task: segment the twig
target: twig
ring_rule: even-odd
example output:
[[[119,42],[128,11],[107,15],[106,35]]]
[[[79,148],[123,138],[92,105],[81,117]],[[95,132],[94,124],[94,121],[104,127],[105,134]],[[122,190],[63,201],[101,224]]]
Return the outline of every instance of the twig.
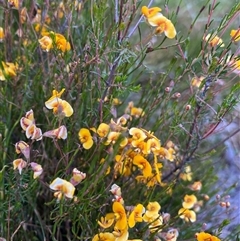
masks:
[[[203,155],[207,154],[209,152],[214,149],[215,149],[220,145],[225,142],[229,139],[235,135],[239,132],[240,132],[240,128],[238,129],[232,133],[232,134],[228,136],[220,142],[220,141],[209,149],[203,153],[201,154]]]
[[[13,241],[13,239],[15,235],[21,227],[23,224],[24,223],[26,222],[24,221],[22,221],[14,232],[11,237],[11,241]]]

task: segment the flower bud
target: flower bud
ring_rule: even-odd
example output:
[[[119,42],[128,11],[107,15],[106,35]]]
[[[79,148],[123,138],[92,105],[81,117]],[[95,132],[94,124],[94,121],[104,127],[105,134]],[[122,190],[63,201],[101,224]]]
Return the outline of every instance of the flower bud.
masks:
[[[206,222],[205,224],[204,222],[202,225],[202,230],[206,230],[207,226]]]
[[[226,202],[221,202],[218,204],[222,207],[226,207]]]
[[[221,197],[218,193],[216,196],[217,201],[218,199],[219,201]]]
[[[175,98],[180,98],[181,97],[181,93],[177,92],[178,93],[174,93],[172,97]]]
[[[186,105],[185,110],[187,111],[191,109],[191,105]]]
[[[208,201],[210,199],[208,195],[205,194],[204,197],[205,200]]]
[[[165,90],[165,92],[169,93],[170,91],[170,87],[166,87]]]

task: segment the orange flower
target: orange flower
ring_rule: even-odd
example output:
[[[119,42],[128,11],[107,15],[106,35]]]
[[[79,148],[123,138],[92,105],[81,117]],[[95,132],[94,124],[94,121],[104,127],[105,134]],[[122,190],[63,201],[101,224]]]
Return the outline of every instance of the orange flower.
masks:
[[[59,49],[63,52],[65,52],[71,50],[71,48],[70,43],[66,40],[64,36],[58,33],[56,33],[50,32],[54,34],[54,41],[58,49]]]
[[[2,42],[4,38],[5,37],[3,28],[1,26],[0,29],[0,42]]]
[[[123,229],[118,229],[115,227],[113,232],[112,232],[115,237],[115,241],[126,241],[128,240],[128,236],[129,236],[128,230],[127,228]]]
[[[115,217],[116,221],[117,220],[114,228],[118,229],[119,230],[125,230],[127,227],[127,218],[125,210],[122,204],[118,202],[114,202],[112,207]]]
[[[220,239],[215,236],[212,235],[208,233],[202,232],[198,233],[196,235],[197,240],[200,241],[209,241],[207,240],[212,241],[221,241]]]
[[[152,168],[148,161],[142,156],[140,155],[136,155],[133,160],[133,164],[138,166],[138,168],[142,170],[144,178],[145,177],[150,177],[152,173]]]
[[[89,149],[91,148],[93,144],[93,140],[91,134],[89,130],[85,128],[81,128],[78,134],[80,142],[83,144],[83,148],[85,149]]]
[[[142,222],[143,220],[142,214],[145,212],[145,209],[142,204],[139,204],[135,206],[133,210],[129,216],[128,223],[129,227],[131,228],[135,226],[136,222]]]
[[[19,171],[20,176],[22,172],[22,169],[26,167],[27,166],[27,162],[20,158],[21,159],[15,159],[13,162],[13,166],[14,170],[16,169],[20,170]]]

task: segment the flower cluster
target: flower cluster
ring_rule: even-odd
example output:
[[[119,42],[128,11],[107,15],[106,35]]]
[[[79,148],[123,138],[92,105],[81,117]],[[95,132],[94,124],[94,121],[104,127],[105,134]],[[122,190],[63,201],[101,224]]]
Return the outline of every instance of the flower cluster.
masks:
[[[0,80],[5,82],[6,78],[10,77],[12,78],[17,76],[18,65],[10,62],[2,62],[4,61],[1,62],[2,66],[0,68]]]
[[[162,8],[157,7],[149,8],[145,6],[143,6],[142,9],[142,13],[144,16],[148,24],[154,27],[156,27],[155,32],[156,34],[160,34],[164,33],[166,36],[167,37],[171,39],[175,38],[176,34],[176,31],[174,26],[172,22],[167,18],[160,13],[161,9]]]
[[[195,195],[185,195],[184,200],[182,204],[183,208],[181,208],[178,212],[178,214],[181,216],[179,217],[183,219],[187,222],[192,221],[190,222],[195,222],[196,220],[196,214],[193,210],[189,210],[194,207],[194,206],[197,202],[197,199]]]
[[[111,191],[115,197],[114,201],[113,199],[112,210],[114,212],[107,213],[105,217],[101,217],[98,223],[102,229],[107,229],[112,228],[113,232],[102,232],[94,236],[92,240],[95,241],[104,240],[106,239],[114,241],[127,241],[129,237],[129,229],[135,228],[135,224],[145,222],[148,226],[149,232],[159,235],[166,235],[162,230],[162,226],[170,219],[166,219],[163,217],[170,214],[160,214],[159,212],[161,208],[160,204],[156,201],[152,202],[149,202],[146,208],[140,203],[134,206],[125,206],[123,200],[121,196],[121,188],[115,184],[111,187]],[[179,232],[171,232],[171,238],[177,238]],[[170,234],[168,231],[168,239]]]
[[[113,120],[108,124],[102,123],[96,128],[94,127],[89,129],[85,128],[81,128],[78,133],[80,141],[84,149],[91,149],[94,143],[109,146],[119,145],[119,149],[115,156],[115,163],[113,169],[113,171],[115,178],[120,175],[127,176],[135,175],[135,179],[139,182],[144,183],[149,187],[156,185],[164,185],[161,181],[161,169],[163,166],[162,160],[168,160],[173,161],[175,158],[175,153],[176,147],[172,142],[168,142],[166,147],[163,147],[160,140],[152,133],[142,128],[133,127],[129,128],[127,126],[131,121],[132,117],[128,114],[125,114],[115,121]],[[131,116],[136,116],[134,111]],[[101,160],[102,164],[105,160]],[[140,114],[143,114],[142,109]],[[133,168],[134,166],[138,168]]]
[[[47,137],[55,139],[67,139],[67,128],[63,125],[55,129],[47,131],[42,134],[42,130],[36,126],[33,109],[29,110],[31,111],[26,112],[25,116],[20,119],[20,124],[28,139],[30,138],[34,141],[40,141],[43,137]],[[86,177],[86,174],[81,172],[74,167],[70,181],[70,183],[60,178],[56,178],[50,185],[51,189],[56,191],[55,196],[59,199],[61,199],[63,195],[72,199],[75,188],[73,187],[77,185]],[[15,149],[17,154],[22,154],[27,160],[26,162],[23,158],[19,158],[13,161],[13,168],[18,170],[21,175],[23,168],[30,166],[34,172],[33,177],[35,179],[39,177],[42,173],[43,169],[41,165],[35,162],[28,163],[30,159],[30,146],[25,142],[21,140],[15,144]],[[70,104],[66,101],[60,98],[65,89],[62,89],[60,92],[53,90],[51,98],[44,103],[48,109],[53,109],[53,113],[59,117],[61,117],[60,120],[65,117],[69,117],[73,114],[73,110]]]
[[[230,51],[227,53],[221,58],[217,61],[222,65],[224,65],[226,64],[228,68],[230,68],[233,73],[239,74],[240,72],[240,63],[239,56],[236,54],[233,55]],[[203,39],[208,45],[211,49],[214,48],[220,47],[224,47],[225,45],[222,39],[215,33],[211,34],[207,34]],[[235,43],[240,40],[240,29],[232,29],[230,33],[231,41]],[[192,84],[195,86],[199,87],[201,83],[202,79],[201,80],[202,77],[197,80],[195,77]],[[209,60],[207,60],[205,61],[209,62]],[[209,63],[208,63],[209,65],[211,64]]]
[[[55,48],[61,50],[63,53],[67,51],[71,50],[71,48],[70,44],[62,34],[56,33],[51,31],[51,32],[44,31],[41,32],[43,36],[40,40],[39,38],[39,43],[41,47],[44,51],[48,52],[51,50],[49,49]]]

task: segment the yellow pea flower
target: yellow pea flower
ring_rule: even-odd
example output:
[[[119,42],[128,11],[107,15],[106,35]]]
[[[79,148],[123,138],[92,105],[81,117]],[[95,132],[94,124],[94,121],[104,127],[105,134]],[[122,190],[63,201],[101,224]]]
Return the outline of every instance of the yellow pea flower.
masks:
[[[129,227],[131,228],[135,226],[136,222],[142,222],[143,220],[142,214],[145,212],[145,209],[142,204],[137,204],[134,208],[130,215],[129,214],[128,223]]]
[[[107,137],[107,142],[106,140],[105,145],[114,144],[116,143],[121,133],[119,132],[112,131],[110,132],[109,133]]]
[[[136,155],[133,159],[133,164],[138,166],[139,169],[141,169],[144,177],[150,177],[152,173],[152,168],[148,161],[142,156],[140,155]]]
[[[51,189],[55,191],[54,196],[58,198],[59,200],[62,198],[62,194],[63,195],[68,198],[72,199],[75,191],[75,187],[69,182],[65,180],[60,178],[57,178],[49,185],[50,189]]]
[[[192,221],[190,222],[195,222],[196,220],[196,213],[193,211],[185,208],[181,208],[178,212],[180,218],[185,220],[187,222]]]
[[[221,241],[220,239],[215,236],[212,235],[208,233],[202,232],[198,233],[197,232],[196,237],[197,241],[207,241],[205,240],[214,241]]]
[[[162,216],[159,216],[158,219],[154,220],[152,220],[149,226],[150,232],[160,232],[163,230],[159,228],[161,227],[159,226],[163,225],[163,220]]]
[[[159,149],[160,151],[161,144],[159,140],[155,138],[151,138],[147,140],[147,150],[149,154],[151,152],[155,154],[155,152],[156,154]]]
[[[53,41],[51,37],[47,36],[43,36],[42,38],[38,40],[38,41],[40,45],[40,46],[44,51],[49,52],[49,50],[53,48]]]
[[[157,14],[157,13],[161,11],[161,8],[157,7],[148,8],[147,6],[143,6],[141,10],[143,15],[147,18],[150,18]]]
[[[240,28],[236,30],[231,30],[230,35],[232,37],[233,41],[236,41],[234,42],[239,41],[240,41]]]
[[[183,208],[189,209],[193,208],[196,203],[197,203],[197,199],[195,195],[191,194],[193,195],[186,195],[184,196],[184,200],[182,204]]]
[[[98,133],[99,137],[103,138],[107,136],[110,130],[110,129],[109,125],[105,123],[101,123],[98,128],[97,131],[97,135]]]
[[[142,108],[132,107],[130,113],[131,116],[136,116],[134,117],[139,118],[140,116],[144,116],[145,114],[145,113]]]
[[[8,62],[4,62],[2,61],[3,70],[5,75],[12,77],[15,77],[17,75],[16,72],[18,68],[18,65],[13,63]]]
[[[91,148],[93,144],[93,140],[91,134],[89,130],[85,128],[81,128],[78,134],[80,142],[83,144],[83,148],[85,149],[89,149]]]
[[[119,230],[125,230],[127,227],[127,216],[125,210],[123,206],[120,202],[114,202],[112,207],[114,214],[116,220],[117,220],[114,228],[118,229]]]
[[[71,48],[70,43],[66,40],[64,36],[58,33],[55,33],[55,41],[57,48],[61,50],[63,52],[65,52],[71,50]]]
[[[176,35],[176,31],[174,26],[172,22],[167,18],[160,13],[161,9],[157,7],[151,8],[149,9],[145,6],[142,7],[142,12],[145,17],[146,17],[146,21],[152,26],[157,27],[155,33],[158,34],[164,33],[166,36],[167,37],[171,39],[175,37]]]
[[[111,227],[115,220],[114,217],[115,219],[114,213],[108,213],[105,217],[101,217],[100,221],[98,221],[98,223],[101,227],[105,229]]]
[[[128,229],[126,228],[121,230],[121,229],[114,228],[114,231],[112,232],[115,237],[115,241],[126,241],[128,240],[129,232],[128,234]]]
[[[152,202],[149,202],[146,208],[147,209],[144,215],[146,217],[154,218],[155,220],[156,216],[157,218],[159,214],[157,213],[159,212],[161,208],[160,204],[156,201]]]
[[[180,178],[185,181],[191,181],[192,180],[192,176],[193,174],[191,170],[191,166],[187,165],[189,166],[187,166],[184,168],[184,172],[180,173]]]
[[[129,130],[129,134],[132,135],[133,140],[137,141],[138,142],[145,140],[147,137],[145,133],[140,129],[138,128],[133,127]],[[132,143],[134,147],[134,142],[132,142]]]
[[[225,46],[222,39],[220,38],[216,35],[212,34],[208,34],[204,39],[211,47],[216,47],[214,46],[220,45],[220,47],[224,47]]]
[[[92,240],[93,241],[115,241],[115,237],[112,233],[108,232],[103,232],[105,233],[100,233],[95,235]]]
[[[5,36],[4,31],[2,27],[0,27],[0,42],[2,42]]]
[[[47,32],[40,33],[44,35],[42,39],[39,40],[39,42],[43,50],[49,51],[52,47],[57,47],[55,48],[59,49],[63,52],[65,52],[71,50],[71,48],[70,44],[62,34],[56,33],[52,31],[50,32],[45,31]]]
[[[168,19],[162,15],[162,16],[159,15],[157,20],[156,21],[157,26],[156,30],[156,34],[160,34],[164,32],[164,34],[165,34],[167,38],[172,39],[176,36],[176,31],[174,26],[172,22]],[[151,20],[150,20],[148,21],[153,21]]]
[[[53,98],[52,97],[47,101],[45,102],[45,106],[49,109],[53,109],[53,113],[56,115],[59,115],[65,117],[69,117],[73,114],[73,110],[71,106],[67,101],[63,100],[62,99],[57,97]]]
[[[12,7],[17,8],[18,10],[19,6],[19,0],[8,0],[8,2],[11,8]]]

